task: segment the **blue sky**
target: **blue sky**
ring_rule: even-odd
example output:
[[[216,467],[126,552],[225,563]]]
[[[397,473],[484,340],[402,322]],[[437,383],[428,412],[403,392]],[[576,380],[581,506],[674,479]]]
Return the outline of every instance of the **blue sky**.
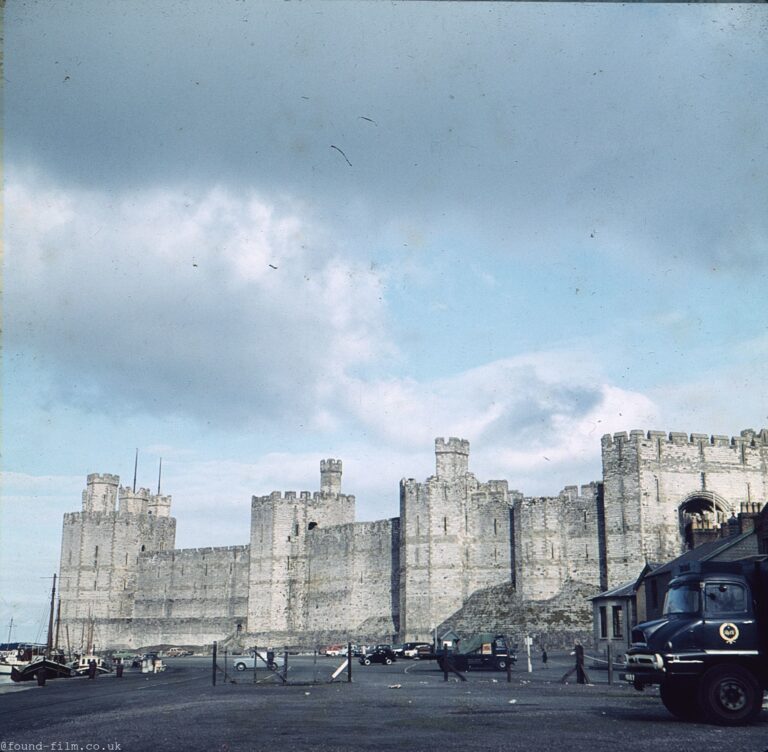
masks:
[[[767,10],[750,5],[367,3],[9,2],[5,10],[3,451],[0,628],[14,615],[19,637],[35,638],[51,574],[57,568],[61,516],[78,508],[88,472],[112,472],[132,481],[134,448],[140,447],[139,485],[154,487],[160,456],[182,546],[245,544],[251,494],[317,488],[320,458],[344,459],[344,489],[357,495],[360,520],[397,515],[399,478],[431,475],[434,437],[456,435],[472,441],[471,467],[481,479],[503,478],[527,494],[555,494],[563,485],[600,479],[599,438],[605,432],[638,428],[728,434],[768,425],[764,372],[768,343],[765,295],[768,115],[764,90]]]

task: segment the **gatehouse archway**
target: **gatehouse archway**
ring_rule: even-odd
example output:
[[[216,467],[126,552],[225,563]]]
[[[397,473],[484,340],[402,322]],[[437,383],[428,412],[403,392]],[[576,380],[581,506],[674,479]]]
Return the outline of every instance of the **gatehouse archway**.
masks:
[[[688,495],[678,507],[681,536],[687,549],[694,548],[693,533],[694,529],[705,530],[710,529],[715,530],[724,522],[728,520],[732,512],[732,505],[722,497],[711,491],[700,490]]]

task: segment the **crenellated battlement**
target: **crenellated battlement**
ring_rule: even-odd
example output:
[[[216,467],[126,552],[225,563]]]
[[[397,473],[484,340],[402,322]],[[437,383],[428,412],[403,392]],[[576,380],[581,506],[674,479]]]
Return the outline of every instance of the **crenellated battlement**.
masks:
[[[635,444],[641,441],[653,440],[670,445],[683,446],[681,445],[699,446],[703,444],[711,446],[734,447],[746,446],[755,447],[761,447],[768,446],[768,429],[763,428],[759,432],[749,428],[741,431],[739,436],[710,435],[708,434],[676,432],[633,430],[629,432],[619,432],[603,435],[601,442],[603,449],[608,449],[627,444]]]
[[[354,494],[330,494],[320,491],[311,492],[307,491],[295,492],[297,491],[273,491],[266,495],[258,496],[252,495],[252,507],[266,503],[279,502],[324,502],[330,499],[354,502],[356,498]]]
[[[443,479],[456,479],[468,473],[468,464],[470,448],[469,440],[450,437],[446,440],[439,436],[435,441],[436,471],[436,477]]]
[[[449,437],[447,440],[442,437],[437,437],[435,440],[435,452],[451,452],[460,453],[468,455],[470,450],[470,443],[468,440],[455,437]]]
[[[97,483],[108,485],[118,486],[121,478],[117,475],[107,473],[103,474],[97,473],[92,473],[87,475],[87,484],[90,485]]]

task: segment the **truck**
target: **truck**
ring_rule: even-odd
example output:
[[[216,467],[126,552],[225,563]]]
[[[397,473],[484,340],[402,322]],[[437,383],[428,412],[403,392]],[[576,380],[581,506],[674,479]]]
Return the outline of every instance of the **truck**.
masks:
[[[514,648],[503,634],[479,633],[464,640],[457,640],[450,648],[436,650],[438,664],[442,670],[446,660],[458,671],[467,671],[475,669],[484,669],[505,670],[516,662],[516,656]]]
[[[661,699],[667,710],[680,719],[709,721],[722,725],[743,725],[755,721],[762,710],[763,693],[768,686],[768,556],[728,562],[692,562],[680,567],[668,585],[661,619],[638,624],[632,631],[630,648],[625,657],[626,672],[623,677],[639,691],[650,685],[658,685]]]

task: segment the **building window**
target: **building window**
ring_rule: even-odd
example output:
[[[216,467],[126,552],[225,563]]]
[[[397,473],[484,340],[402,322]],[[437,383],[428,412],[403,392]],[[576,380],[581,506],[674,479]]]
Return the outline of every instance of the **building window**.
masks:
[[[608,636],[607,631],[607,610],[605,606],[599,606],[600,634],[600,638],[605,640]]]
[[[612,615],[613,637],[619,638],[623,637],[623,610],[622,606],[612,606]]]

